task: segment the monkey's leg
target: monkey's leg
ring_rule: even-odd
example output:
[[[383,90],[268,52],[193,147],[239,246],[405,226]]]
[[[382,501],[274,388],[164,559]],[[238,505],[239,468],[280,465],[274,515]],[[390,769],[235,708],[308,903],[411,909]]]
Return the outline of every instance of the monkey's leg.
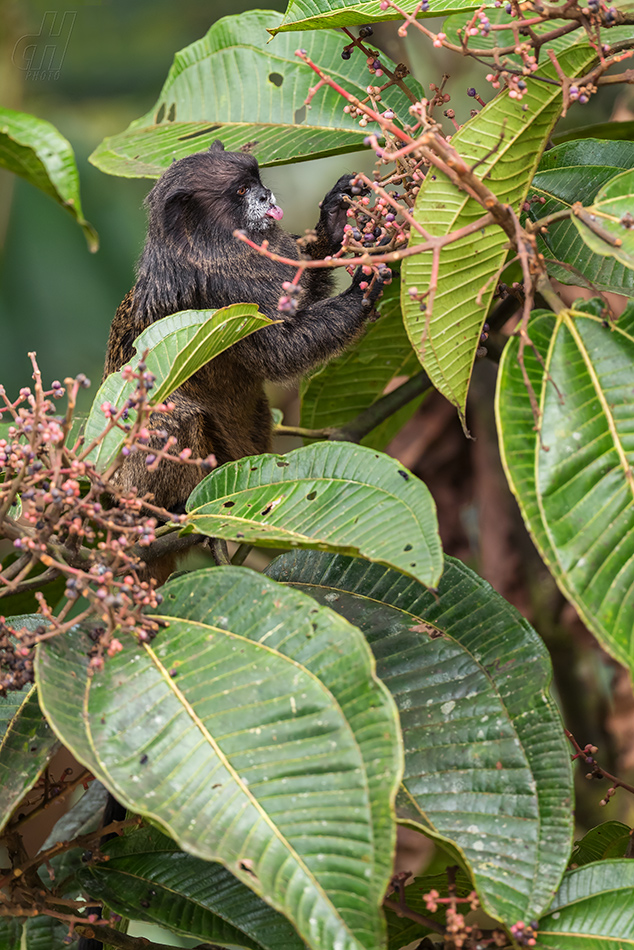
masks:
[[[175,404],[174,410],[168,414],[153,414],[150,418],[148,427],[150,434],[146,444],[147,452],[142,448],[136,448],[125,459],[115,476],[114,480],[124,492],[136,488],[139,496],[153,495],[152,503],[173,512],[183,511],[186,500],[205,473],[200,467],[177,461],[172,462],[162,458],[156,464],[156,457],[165,447],[167,440],[170,436],[176,439],[176,444],[169,449],[169,454],[176,456],[185,448],[190,449],[194,458],[203,458],[210,454],[211,446],[207,444],[201,429],[199,408],[178,391],[171,397]]]

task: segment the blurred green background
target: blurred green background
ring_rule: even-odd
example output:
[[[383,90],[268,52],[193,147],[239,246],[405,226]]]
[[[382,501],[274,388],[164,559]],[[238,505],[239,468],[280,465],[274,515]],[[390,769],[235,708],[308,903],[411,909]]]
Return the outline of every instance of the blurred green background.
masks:
[[[152,181],[108,177],[89,164],[87,157],[105,136],[119,132],[154,104],[176,51],[201,37],[218,18],[250,9],[255,5],[244,0],[107,0],[54,3],[49,0],[0,0],[0,104],[32,113],[53,123],[71,142],[78,160],[84,213],[100,234],[100,251],[89,254],[82,233],[70,217],[32,186],[0,169],[0,380],[11,395],[30,380],[29,350],[36,350],[45,383],[84,371],[94,385],[81,395],[86,409],[100,381],[109,325],[115,310],[134,280],[134,265],[142,246],[145,228],[143,201]],[[413,29],[405,42],[397,40],[397,23],[377,27],[372,43],[397,60],[404,60],[422,83],[440,82],[444,72],[452,72],[448,86],[459,121],[465,121],[474,102],[466,97],[466,87],[474,84],[487,99],[491,91],[482,78],[483,67],[434,49]],[[341,173],[371,168],[371,152],[268,170],[263,174],[285,212],[285,227],[299,233],[316,222],[318,201]],[[582,111],[573,109],[566,124],[577,125],[607,117],[610,107],[603,93]],[[34,78],[25,67],[25,51],[33,53],[32,65],[52,55],[58,68],[41,78]],[[261,5],[284,10],[284,0],[269,0]]]
[[[109,325],[116,308],[134,280],[134,264],[142,247],[145,230],[143,201],[152,181],[108,177],[89,164],[87,157],[105,136],[120,131],[150,107],[156,99],[177,50],[200,38],[217,18],[253,7],[245,0],[179,0],[87,0],[63,3],[40,0],[0,0],[0,101],[3,106],[32,113],[53,123],[69,139],[77,155],[84,213],[100,234],[100,250],[90,255],[80,229],[54,202],[21,180],[0,169],[0,379],[10,395],[29,383],[30,367],[26,352],[36,349],[45,382],[84,371],[94,382],[87,399],[100,380]],[[68,40],[57,77],[33,78],[24,67],[24,49],[35,44],[34,64],[51,44],[63,45]],[[69,37],[65,13],[75,14]],[[269,0],[265,5],[283,10],[285,3]],[[60,32],[58,41],[50,34]]]

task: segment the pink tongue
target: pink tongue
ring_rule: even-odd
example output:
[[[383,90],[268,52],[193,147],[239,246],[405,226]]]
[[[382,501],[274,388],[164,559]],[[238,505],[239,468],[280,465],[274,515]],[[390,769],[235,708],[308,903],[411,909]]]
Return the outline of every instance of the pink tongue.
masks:
[[[266,212],[266,215],[271,217],[277,220],[281,220],[283,217],[283,211],[280,207],[272,204]]]

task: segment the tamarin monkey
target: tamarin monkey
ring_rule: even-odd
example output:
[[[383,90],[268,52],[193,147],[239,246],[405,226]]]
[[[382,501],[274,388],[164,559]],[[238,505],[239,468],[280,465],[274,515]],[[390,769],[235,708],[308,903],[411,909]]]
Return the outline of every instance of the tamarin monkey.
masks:
[[[157,427],[176,437],[175,453],[190,447],[195,459],[214,454],[218,464],[271,450],[271,414],[264,391],[264,381],[289,381],[338,353],[358,335],[383,287],[379,276],[365,292],[360,285],[366,279],[359,267],[349,289],[331,298],[333,278],[330,268],[306,269],[299,283],[296,308],[282,313],[278,308],[283,282],[293,278],[296,269],[263,256],[233,236],[238,228],[259,245],[265,237],[272,252],[299,261],[298,241],[277,224],[283,214],[270,190],[262,184],[256,159],[246,152],[228,152],[217,139],[208,150],[173,162],[153,187],[146,201],[149,213],[147,238],[138,266],[136,283],[118,308],[110,330],[104,375],[114,372],[133,357],[133,341],[147,325],[165,316],[185,309],[216,309],[238,302],[255,303],[266,316],[283,322],[260,330],[236,344],[207,364],[173,394],[174,412],[158,417]],[[187,498],[204,473],[197,467],[161,462],[156,471],[148,472],[143,452],[127,458],[119,474],[122,489],[136,487],[140,495],[152,492],[155,504],[174,512],[182,511]],[[335,253],[341,246],[354,176],[342,176],[323,199],[315,239],[306,243],[306,255],[315,259]]]
[[[289,381],[340,352],[359,333],[381,291],[383,280],[378,276],[367,292],[359,285],[366,279],[359,267],[349,288],[331,299],[333,273],[326,268],[305,270],[299,285],[296,308],[285,313],[277,310],[283,282],[292,278],[295,268],[265,258],[233,236],[238,228],[259,245],[265,237],[272,252],[299,261],[298,242],[278,225],[283,213],[270,190],[262,184],[256,159],[245,152],[227,152],[218,140],[206,151],[175,161],[160,178],[147,197],[149,216],[147,239],[138,265],[137,281],[118,308],[110,330],[104,377],[118,370],[134,356],[133,341],[149,323],[185,309],[216,309],[238,302],[254,302],[265,315],[283,322],[260,330],[236,344],[201,369],[172,395],[173,413],[157,416],[157,427],[176,437],[175,453],[188,446],[199,459],[213,452],[218,464],[271,450],[271,415],[264,391],[264,380]],[[140,495],[153,492],[155,504],[179,512],[203,474],[197,467],[162,462],[154,472],[147,471],[144,453],[128,456],[119,472],[122,489],[136,487]],[[307,242],[306,254],[316,260],[335,253],[341,246],[354,176],[342,176],[323,199],[314,242]],[[125,817],[125,809],[110,795],[105,822]],[[78,950],[101,950],[102,944],[96,939],[81,938]]]

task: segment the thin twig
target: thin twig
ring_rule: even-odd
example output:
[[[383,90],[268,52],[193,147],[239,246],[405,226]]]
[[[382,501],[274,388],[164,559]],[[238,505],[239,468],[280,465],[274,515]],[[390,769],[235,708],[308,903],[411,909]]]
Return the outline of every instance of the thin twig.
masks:
[[[411,401],[431,387],[431,382],[425,372],[421,371],[393,390],[372,404],[349,423],[334,430],[329,436],[330,440],[337,440],[358,442],[381,423]]]
[[[391,910],[399,917],[405,917],[412,920],[417,923],[436,933],[444,934],[446,929],[432,919],[418,913],[407,906],[388,899],[384,899],[383,906]]]

